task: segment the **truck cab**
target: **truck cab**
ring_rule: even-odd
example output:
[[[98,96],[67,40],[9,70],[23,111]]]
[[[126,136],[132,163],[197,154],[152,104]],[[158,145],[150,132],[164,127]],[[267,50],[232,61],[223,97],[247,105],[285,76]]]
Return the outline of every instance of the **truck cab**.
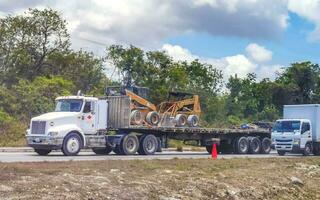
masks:
[[[277,151],[279,155],[283,155],[287,152],[296,153],[302,153],[305,155],[309,155],[312,151],[312,125],[310,120],[306,119],[281,119],[276,121],[272,130],[271,139],[272,137],[272,145]]]
[[[90,146],[90,135],[97,135],[100,130],[105,130],[107,127],[107,108],[108,104],[106,100],[100,100],[94,97],[78,96],[65,96],[56,98],[56,106],[54,111],[40,115],[31,119],[30,126],[26,134],[27,144],[35,149],[36,152],[41,155],[45,155],[56,149],[61,149],[65,155],[76,155],[80,150],[82,148]],[[101,146],[105,145],[104,138],[100,138]],[[99,143],[99,138],[95,137],[97,143]],[[104,110],[104,112],[100,111]]]

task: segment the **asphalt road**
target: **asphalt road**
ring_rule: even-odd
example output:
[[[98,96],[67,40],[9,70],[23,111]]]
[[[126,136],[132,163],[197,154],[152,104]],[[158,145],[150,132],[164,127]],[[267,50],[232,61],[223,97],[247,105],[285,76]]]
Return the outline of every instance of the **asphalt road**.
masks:
[[[109,155],[97,155],[92,152],[80,152],[80,154],[76,156],[70,156],[72,157],[65,156],[60,152],[52,152],[47,156],[40,156],[33,152],[0,152],[0,162],[41,162],[48,161],[46,162],[61,161],[78,161],[101,160],[133,160],[140,159],[138,160],[159,159],[171,159],[175,158],[184,159],[210,158],[212,156],[204,152],[196,152],[190,151],[186,152],[166,151],[165,152],[154,154],[156,155],[146,156],[137,155],[127,156],[122,156],[116,155],[112,153]],[[237,158],[261,158],[280,157],[274,151],[269,154],[265,155],[261,154],[249,155],[224,154],[217,155],[219,159],[224,158],[224,159]],[[300,156],[302,155],[288,155],[287,157],[293,157]]]

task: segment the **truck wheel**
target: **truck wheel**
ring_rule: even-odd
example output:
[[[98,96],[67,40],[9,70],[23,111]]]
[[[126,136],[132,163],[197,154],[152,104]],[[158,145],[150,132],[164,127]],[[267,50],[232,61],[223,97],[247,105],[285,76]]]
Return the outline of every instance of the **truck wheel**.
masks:
[[[318,156],[319,154],[320,156],[320,147],[318,143],[316,143],[313,147],[313,154]]]
[[[136,153],[139,147],[139,141],[136,135],[129,134],[125,136],[121,139],[120,146],[118,146],[117,144],[116,149],[118,148],[118,150],[114,151],[117,153],[116,151],[120,151],[119,153],[125,155],[132,155]]]
[[[130,120],[131,124],[135,125],[139,125],[142,124],[142,115],[140,111],[138,110],[133,110],[130,115]]]
[[[80,137],[77,133],[69,133],[65,138],[63,142],[62,149],[63,154],[66,156],[73,156],[77,155],[80,151],[82,146],[82,141]]]
[[[305,148],[303,152],[304,157],[305,156],[308,156],[313,152],[311,143],[306,143]]]
[[[278,150],[277,152],[279,156],[284,156],[286,152],[284,151]]]
[[[187,122],[190,127],[197,127],[199,124],[199,120],[198,116],[194,115],[189,115],[187,119]]]
[[[178,116],[177,114],[175,118],[176,124],[176,126],[181,127],[186,126],[187,124],[187,119],[186,115],[182,114],[178,114]]]
[[[212,152],[213,145],[206,145],[206,149],[209,154],[213,153]]]
[[[152,155],[157,151],[158,147],[158,141],[156,137],[154,135],[148,134],[149,135],[145,135],[140,138],[140,145],[138,151],[139,154],[142,155]]]
[[[239,154],[247,154],[249,149],[249,143],[247,138],[245,137],[240,137],[236,142],[236,152]]]
[[[42,155],[43,156],[48,155],[51,151],[52,150],[44,149],[34,149],[34,150],[38,155]]]
[[[95,154],[100,155],[108,155],[112,150],[112,148],[108,146],[104,148],[92,148],[92,150]]]
[[[162,146],[160,138],[157,137],[158,145],[157,151],[155,152],[162,152]]]
[[[148,123],[153,126],[157,126],[160,121],[160,119],[159,114],[155,111],[151,111],[153,112],[149,112],[146,117],[146,119],[147,123]]]
[[[261,150],[261,142],[259,138],[255,137],[251,138],[251,139],[249,143],[249,153],[254,154],[259,154]]]
[[[271,139],[267,137],[266,137],[262,139],[261,144],[261,153],[264,154],[269,154],[271,150]]]

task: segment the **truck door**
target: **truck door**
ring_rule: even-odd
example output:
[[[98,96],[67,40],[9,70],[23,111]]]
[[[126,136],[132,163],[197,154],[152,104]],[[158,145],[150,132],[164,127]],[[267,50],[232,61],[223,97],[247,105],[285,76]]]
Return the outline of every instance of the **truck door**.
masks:
[[[303,122],[301,128],[301,139],[300,148],[304,148],[306,143],[312,140],[311,136],[310,123],[308,122]]]
[[[94,134],[95,132],[95,102],[93,101],[85,101],[85,104],[83,109],[82,118],[82,122],[81,126],[84,133],[87,134]]]

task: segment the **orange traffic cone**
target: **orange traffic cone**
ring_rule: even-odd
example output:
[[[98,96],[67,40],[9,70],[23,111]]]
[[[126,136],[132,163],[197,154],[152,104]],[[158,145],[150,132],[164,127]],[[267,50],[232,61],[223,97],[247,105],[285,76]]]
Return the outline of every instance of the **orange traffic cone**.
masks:
[[[217,159],[218,155],[217,150],[216,143],[214,143],[212,149],[212,159]]]

